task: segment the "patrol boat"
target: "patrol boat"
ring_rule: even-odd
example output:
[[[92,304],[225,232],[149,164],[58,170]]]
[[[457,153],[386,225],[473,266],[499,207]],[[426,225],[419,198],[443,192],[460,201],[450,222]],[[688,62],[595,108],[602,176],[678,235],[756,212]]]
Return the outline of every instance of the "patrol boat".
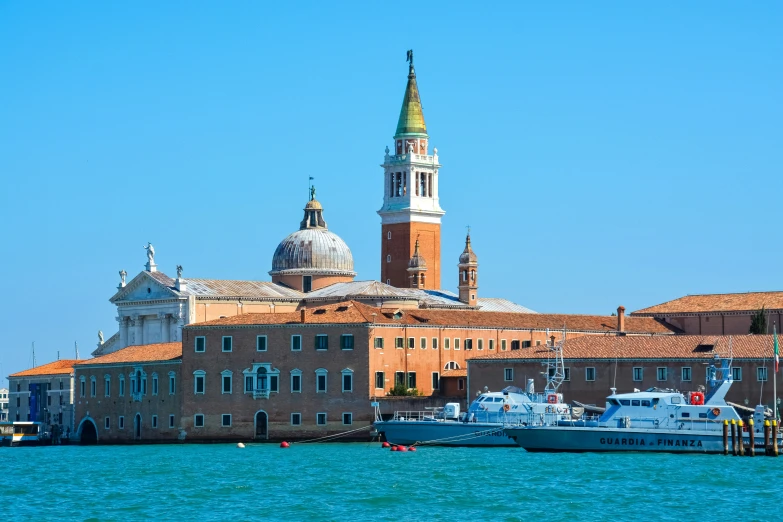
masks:
[[[377,402],[373,402],[376,419],[373,426],[378,434],[383,434],[386,440],[393,444],[409,445],[472,446],[518,446],[502,429],[507,426],[525,426],[555,424],[559,421],[569,419],[571,415],[571,407],[563,402],[563,395],[557,391],[564,379],[564,369],[562,355],[562,342],[551,348],[552,357],[547,363],[547,382],[544,392],[535,393],[533,379],[528,379],[526,390],[511,385],[498,392],[485,391],[470,404],[467,412],[460,412],[460,403],[447,403],[444,407],[426,411],[397,411],[391,420],[382,420]]]
[[[739,421],[741,417],[734,408],[726,403],[725,397],[732,383],[731,372],[731,359],[721,359],[716,356],[708,371],[710,389],[706,396],[701,392],[690,392],[687,397],[678,391],[654,388],[617,395],[615,388],[607,399],[605,412],[597,419],[561,420],[550,426],[506,427],[505,431],[518,445],[531,452],[586,452],[631,451],[689,453],[723,453],[723,421]],[[759,430],[763,424],[765,410],[762,406],[756,409],[756,426]],[[754,445],[763,448],[763,437],[756,436]],[[743,433],[744,441],[749,439],[749,433]]]

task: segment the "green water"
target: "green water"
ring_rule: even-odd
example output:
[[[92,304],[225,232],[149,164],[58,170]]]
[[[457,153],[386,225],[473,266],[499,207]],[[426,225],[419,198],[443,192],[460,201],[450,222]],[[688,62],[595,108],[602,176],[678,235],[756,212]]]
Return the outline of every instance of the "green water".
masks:
[[[517,448],[421,448],[417,453],[393,453],[375,444],[340,444],[296,445],[284,450],[274,445],[251,445],[241,450],[232,445],[174,445],[93,447],[0,448],[4,484],[0,491],[0,512],[5,520],[188,520],[498,520],[781,520],[773,500],[781,494],[783,459],[661,454],[529,454]]]

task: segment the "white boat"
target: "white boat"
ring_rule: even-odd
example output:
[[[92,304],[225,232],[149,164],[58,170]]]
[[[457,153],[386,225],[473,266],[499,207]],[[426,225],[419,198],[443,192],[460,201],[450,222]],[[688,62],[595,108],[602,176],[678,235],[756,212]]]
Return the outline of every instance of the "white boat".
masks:
[[[722,453],[724,449],[724,421],[739,423],[741,416],[724,399],[732,383],[731,360],[716,357],[709,369],[709,393],[691,392],[687,396],[678,391],[652,388],[645,391],[617,394],[615,388],[607,399],[605,413],[599,417],[574,420],[561,420],[555,425],[505,427],[505,433],[528,451],[563,452],[611,452],[624,451],[691,453]],[[764,451],[764,406],[757,406],[754,415],[754,448]],[[745,447],[749,445],[750,432],[740,430]]]
[[[40,422],[32,422],[18,421],[13,423],[13,433],[10,435],[9,446],[33,446],[40,445],[49,438],[49,434],[45,430],[45,426]]]
[[[571,419],[571,407],[563,402],[562,394],[557,392],[564,379],[562,351],[562,342],[551,348],[552,357],[547,363],[547,384],[543,393],[535,393],[533,379],[529,379],[526,390],[511,385],[498,392],[486,392],[481,394],[470,405],[467,412],[461,412],[459,403],[448,403],[444,407],[423,411],[396,411],[391,419],[383,420],[378,409],[378,403],[371,403],[376,409],[375,431],[391,444],[412,445],[470,446],[517,446],[516,442],[504,432],[504,427],[555,424],[560,420]]]

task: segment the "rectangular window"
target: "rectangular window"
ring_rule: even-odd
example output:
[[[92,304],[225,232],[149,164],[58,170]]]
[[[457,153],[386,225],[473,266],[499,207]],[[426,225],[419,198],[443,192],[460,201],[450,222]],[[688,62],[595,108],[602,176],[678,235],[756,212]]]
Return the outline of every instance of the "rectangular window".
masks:
[[[439,387],[440,381],[439,372],[432,372],[432,388],[434,391],[440,389],[440,385]]]
[[[279,392],[279,388],[278,375],[270,375],[269,379],[270,385],[270,392]]]
[[[458,381],[458,390],[462,391],[463,390],[465,389],[465,382],[463,378],[459,378]]]
[[[522,348],[530,348],[532,344],[532,342],[528,340],[529,341],[524,341],[522,344]],[[539,342],[536,344],[540,344],[540,340]]]
[[[564,381],[570,381],[570,368],[566,367],[565,369],[564,367]]]
[[[732,380],[735,381],[742,381],[742,368],[740,367],[733,367],[731,368],[732,376]]]
[[[520,341],[518,340],[512,340],[511,343],[511,349],[512,351],[521,349],[520,348]],[[526,341],[526,343],[528,343],[526,347],[529,346],[529,341]]]
[[[396,337],[395,340],[395,347],[398,349],[403,349],[404,347],[404,339],[401,337]]]
[[[253,377],[251,376],[245,376],[245,393],[249,393],[253,391]]]
[[[142,380],[142,391],[143,395],[146,395],[147,393],[147,379],[145,376]]]
[[[385,387],[385,377],[384,372],[380,371],[379,372],[375,372],[375,388],[378,389],[384,389]]]
[[[411,337],[409,337],[408,340],[408,349],[414,349],[415,347],[415,338]]]
[[[350,373],[344,373],[342,376],[342,391],[345,392],[351,392],[353,391],[352,384],[352,374]]]
[[[104,426],[106,430],[110,429],[110,417],[106,416],[104,422]]]
[[[195,337],[195,352],[205,352],[206,340],[207,339],[203,336],[197,336],[199,337]]]
[[[305,275],[302,282],[303,284],[303,292],[307,293],[311,291],[312,289],[312,276],[306,275]]]
[[[110,397],[110,378],[106,377],[108,378],[105,378],[105,388],[104,392],[105,397]]]
[[[588,381],[595,381],[596,377],[596,371],[595,367],[586,367],[585,370],[585,380]]]
[[[230,336],[223,336],[222,339],[222,351],[225,352],[231,352],[232,350],[232,337]]]
[[[444,338],[444,350],[449,350],[450,348],[450,339],[448,338]]]
[[[657,370],[657,380],[660,381],[666,381],[668,376],[667,373],[667,368],[665,367],[658,367]]]
[[[124,416],[119,416],[118,419],[118,428],[120,429],[124,429]]]
[[[414,372],[408,372],[407,377],[408,375],[408,385],[407,383],[408,388],[416,388],[416,373]]]
[[[158,395],[158,388],[159,390],[158,381],[159,383],[158,378],[157,376],[153,376],[152,383],[152,394],[154,395]]]
[[[265,335],[258,335],[257,338],[256,348],[258,352],[263,352],[267,351],[267,336]]]
[[[489,342],[489,350],[494,350],[495,348],[495,341],[494,339],[490,339]]]
[[[766,382],[767,380],[767,368],[765,367],[757,367],[757,381],[762,382]]]
[[[465,338],[465,350],[472,350],[473,348],[473,341],[471,338],[467,338],[466,340]]]
[[[354,336],[351,334],[342,334],[340,340],[342,350],[354,350]]]
[[[301,335],[292,335],[291,338],[291,351],[301,351]]]
[[[175,416],[172,414],[170,414],[169,417],[169,428],[172,428],[172,430],[175,426]]]
[[[317,425],[321,426],[325,426],[327,423],[327,415],[324,411],[324,413],[317,413]]]
[[[536,346],[540,346],[541,345],[541,341],[540,340],[536,340]]]
[[[175,394],[176,384],[175,375],[170,375],[169,378],[169,392],[170,396]]]
[[[432,338],[432,348],[433,350],[437,350],[438,348],[438,338]]]
[[[317,374],[317,392],[321,393],[325,393],[327,390],[327,375],[322,373],[321,374]]]
[[[225,394],[231,394],[232,392],[232,376],[227,375],[223,375],[225,376],[222,376],[222,393]]]
[[[315,336],[315,349],[323,351],[324,350],[328,350],[328,335],[324,334],[319,334]]]
[[[504,381],[508,382],[513,381],[513,372],[514,374],[513,368],[505,368],[504,371]]]
[[[641,367],[633,367],[632,371],[633,375],[633,381],[637,381],[638,382],[643,380],[643,368]]]
[[[201,375],[196,375],[194,382],[194,394],[204,394],[205,384],[205,376]]]
[[[221,427],[231,427],[232,423],[232,415],[230,414],[222,414],[221,419]]]
[[[153,428],[157,428],[158,426],[158,417],[157,415],[153,415],[151,418],[151,427]]]
[[[292,374],[291,377],[291,392],[294,393],[301,393],[301,375],[299,374]]]
[[[691,367],[682,367],[681,370],[681,375],[682,381],[691,381]]]
[[[293,426],[297,426],[301,425],[301,413],[291,413],[290,420],[291,425]]]
[[[400,385],[404,385],[405,383],[405,373],[400,371],[396,371],[398,372],[395,372],[395,386]]]
[[[125,382],[124,378],[123,378],[119,380],[119,396],[122,397],[125,395]]]
[[[477,342],[477,349],[479,350],[484,350],[483,339],[478,339]]]
[[[342,416],[343,421],[343,425],[352,425],[352,413],[343,413]]]
[[[95,397],[96,395],[97,382],[93,379],[92,381],[91,379],[91,386],[90,391],[91,397]]]
[[[501,351],[507,351],[507,340],[505,339],[503,339],[500,341],[501,345]]]
[[[460,350],[460,339],[458,338],[454,338],[454,350]]]
[[[377,349],[383,349],[384,347],[384,339],[381,337],[375,337],[374,342],[374,347]]]
[[[427,347],[427,340],[425,337],[421,337],[420,340],[420,349],[426,349]]]
[[[196,428],[200,428],[204,427],[204,415],[202,414],[195,414],[194,417],[194,427]]]

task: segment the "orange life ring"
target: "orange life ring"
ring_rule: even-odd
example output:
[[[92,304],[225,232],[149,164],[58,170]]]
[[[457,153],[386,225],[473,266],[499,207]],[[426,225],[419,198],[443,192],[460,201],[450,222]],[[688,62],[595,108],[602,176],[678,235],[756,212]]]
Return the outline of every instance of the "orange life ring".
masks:
[[[511,407],[509,404],[504,404],[503,409],[506,412],[510,411]]]
[[[551,404],[556,404],[558,401],[557,395],[555,394],[549,394],[547,397],[547,402]]]
[[[721,412],[720,408],[718,408],[716,407],[711,410],[714,416],[719,416]]]

